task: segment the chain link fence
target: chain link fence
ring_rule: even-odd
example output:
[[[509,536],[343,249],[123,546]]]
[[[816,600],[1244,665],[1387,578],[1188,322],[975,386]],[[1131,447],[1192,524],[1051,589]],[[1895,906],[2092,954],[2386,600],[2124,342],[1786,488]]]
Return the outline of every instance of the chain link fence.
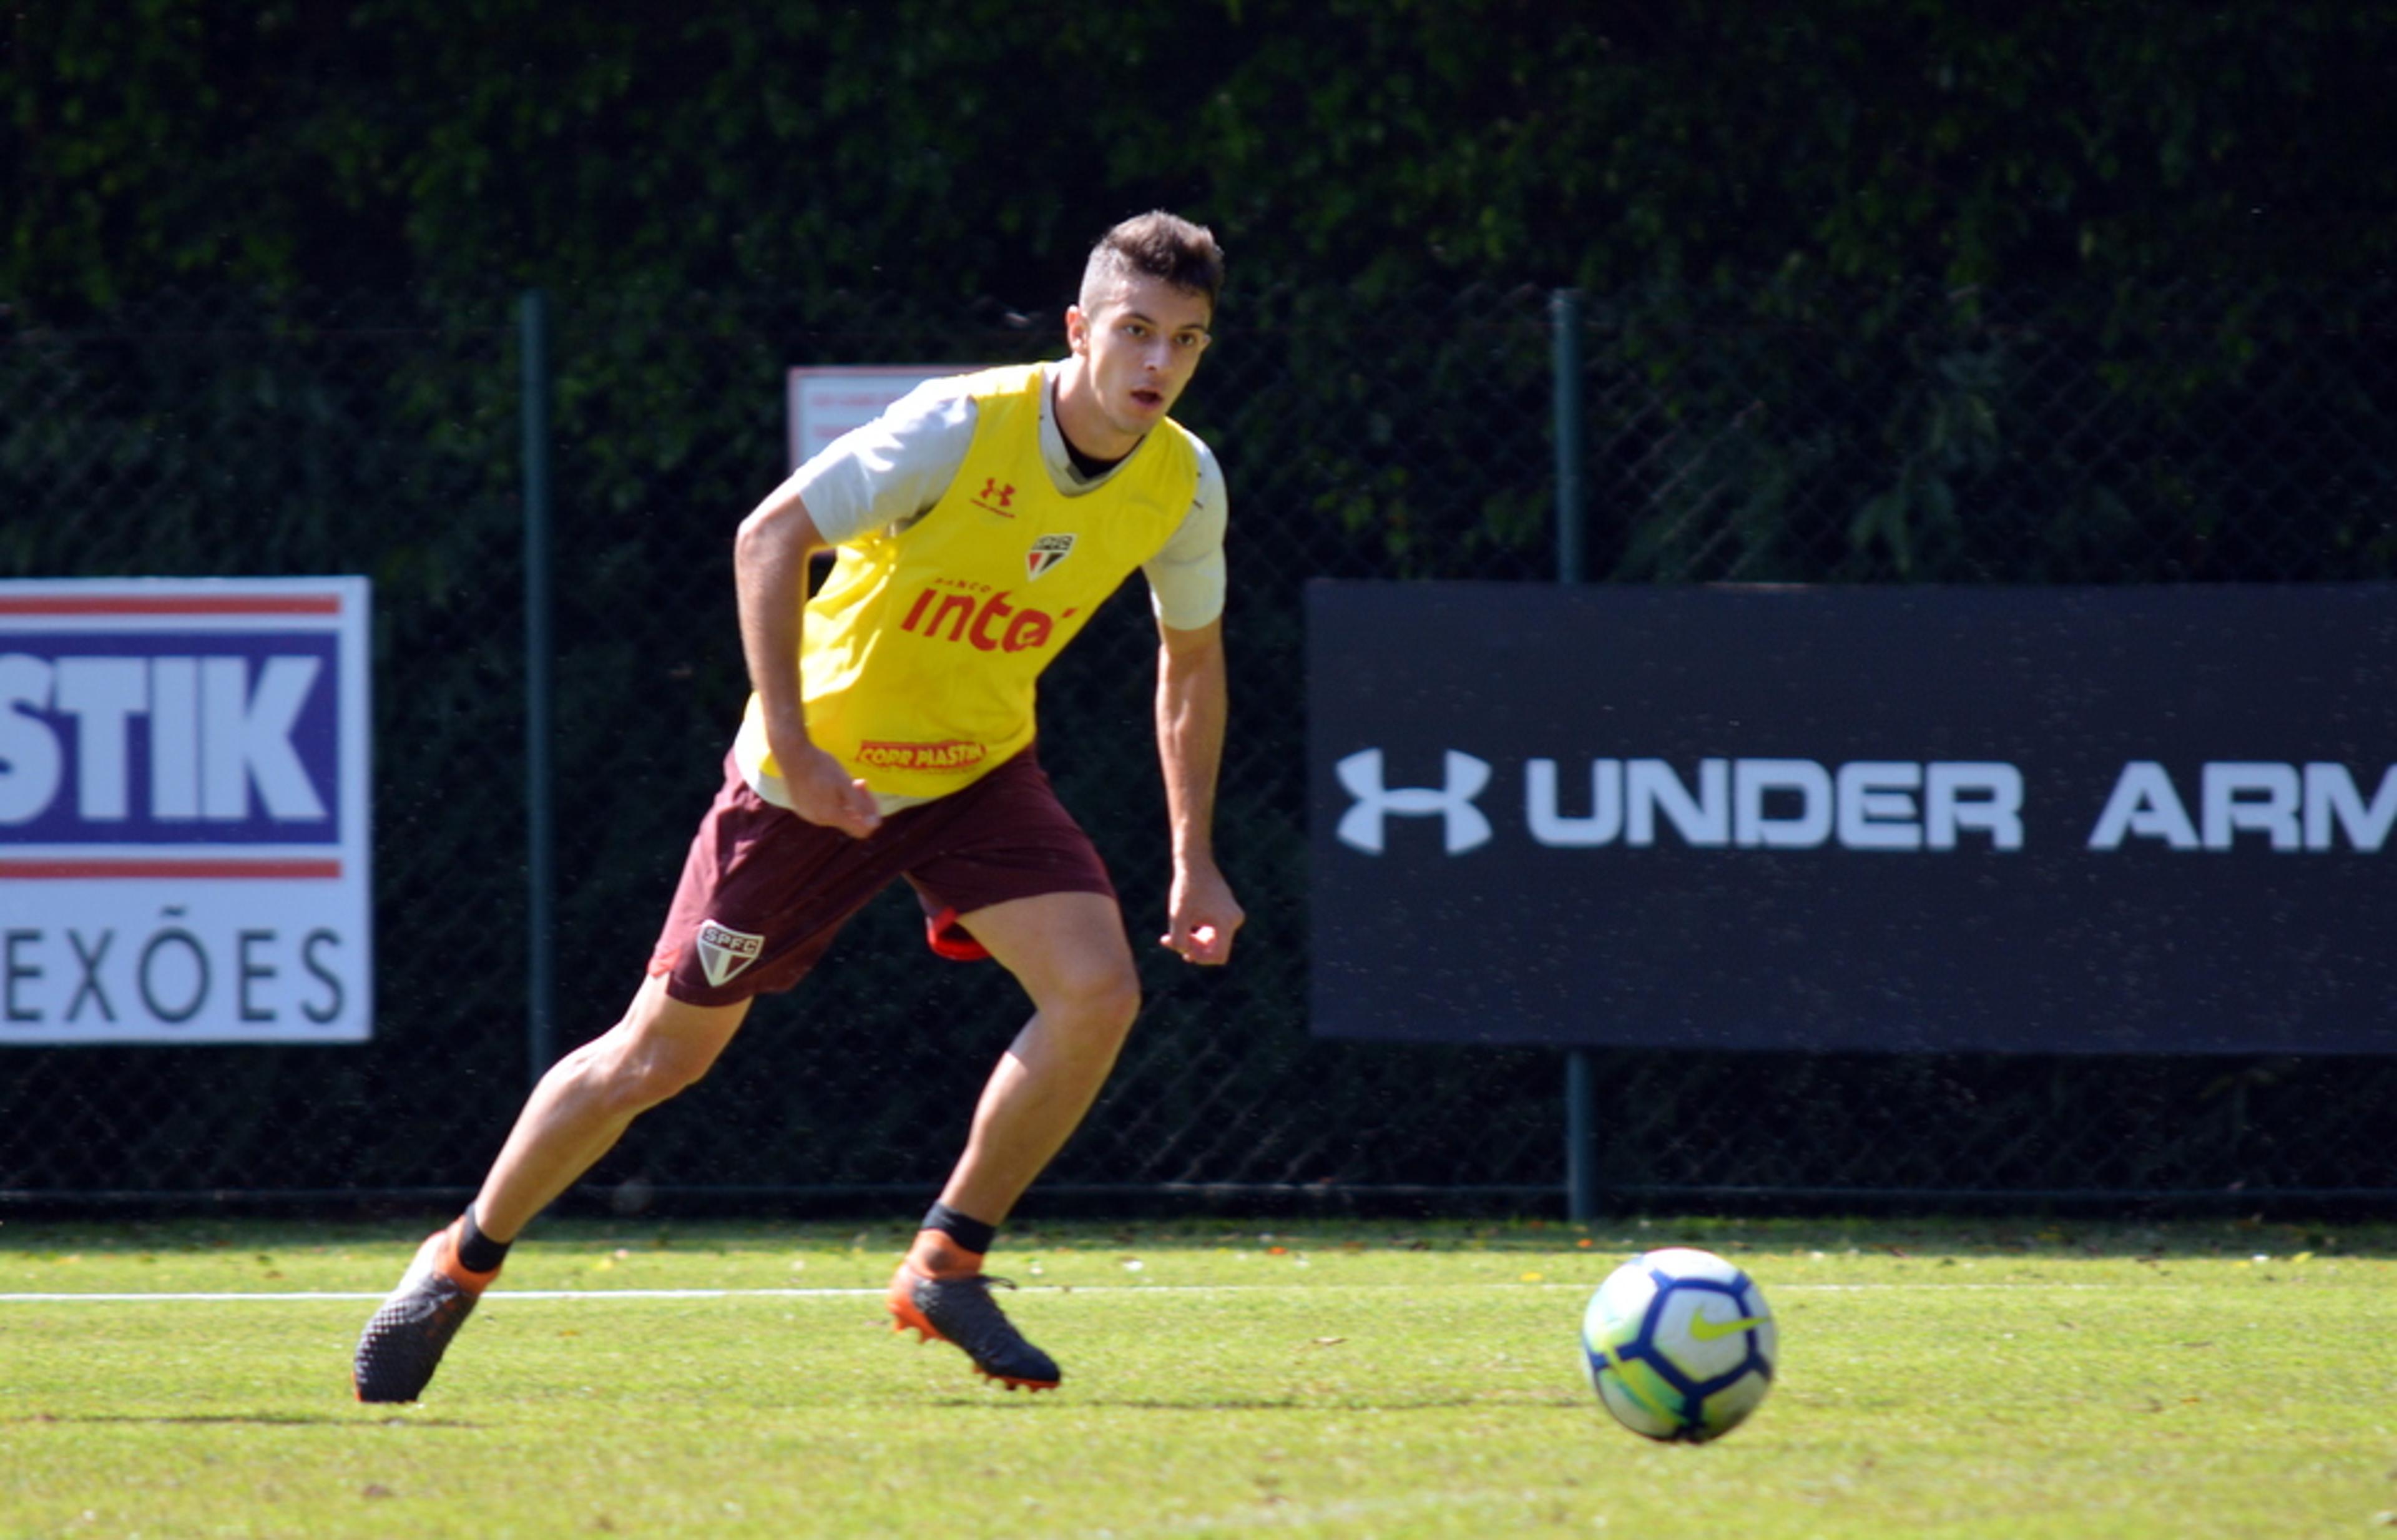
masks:
[[[0,577],[368,573],[374,581],[377,1034],[363,1047],[43,1047],[0,1043],[0,1193],[20,1201],[449,1196],[478,1181],[528,1088],[520,339],[506,298],[466,308],[407,295],[260,301],[163,294],[73,328],[0,316]],[[1613,582],[2136,583],[2388,579],[2397,566],[2396,472],[2387,295],[2340,300],[1906,292],[1717,310],[1673,292],[1585,297],[1577,309],[1587,575]],[[1556,581],[1554,297],[1531,289],[1422,295],[1404,304],[1316,289],[1233,296],[1180,416],[1218,449],[1233,488],[1233,710],[1217,842],[1252,920],[1228,971],[1144,957],[1145,1016],[1103,1100],[1031,1201],[1357,1199],[1551,1206],[1563,1192],[1564,1070],[1553,1051],[1317,1042],[1307,1036],[1301,587],[1314,576]],[[732,526],[785,471],[783,378],[793,365],[1016,362],[1056,353],[1064,296],[1029,315],[989,305],[949,311],[880,296],[806,308],[769,295],[555,294],[556,966],[561,1049],[606,1029],[632,993],[744,694],[730,572]],[[1619,1202],[2389,1197],[2397,1184],[2378,1125],[2397,1074],[2384,1062],[1616,1052],[1594,1054],[1600,1183]],[[708,1083],[644,1118],[579,1197],[912,1204],[932,1192],[960,1146],[971,1101],[1021,1011],[992,965],[934,963],[904,891],[870,907],[801,990],[763,1002]],[[1149,714],[1155,635],[1136,582],[1044,679],[1042,758],[1114,867],[1137,943],[1160,928],[1167,852]]]

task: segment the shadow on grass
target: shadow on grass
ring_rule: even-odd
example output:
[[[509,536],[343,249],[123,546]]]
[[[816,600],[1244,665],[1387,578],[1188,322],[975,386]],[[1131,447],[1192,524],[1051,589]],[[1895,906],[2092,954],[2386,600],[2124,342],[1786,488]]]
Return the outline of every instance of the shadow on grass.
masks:
[[[223,1413],[156,1414],[121,1413],[37,1413],[0,1419],[0,1425],[110,1426],[371,1426],[476,1430],[485,1425],[463,1419],[385,1415],[372,1418],[356,1414],[294,1413]]]
[[[1302,1413],[1317,1415],[1368,1413],[1386,1414],[1428,1412],[1534,1408],[1594,1408],[1599,1404],[1587,1395],[1507,1393],[1502,1396],[1460,1396],[1408,1400],[1311,1399],[1304,1397],[1229,1398],[1181,1400],[1151,1398],[1089,1395],[1048,1405],[1070,1406],[1077,1411],[1095,1409],[1191,1413]],[[1004,1413],[1039,1403],[949,1395],[934,1399],[930,1405],[939,1409]]]

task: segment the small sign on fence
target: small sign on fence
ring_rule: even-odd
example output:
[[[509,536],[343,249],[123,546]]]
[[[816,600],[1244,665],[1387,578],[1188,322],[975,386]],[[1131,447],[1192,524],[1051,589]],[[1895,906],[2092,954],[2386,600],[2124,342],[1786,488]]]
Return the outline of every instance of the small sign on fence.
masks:
[[[788,468],[794,470],[843,434],[871,422],[891,404],[926,381],[968,372],[975,366],[864,365],[850,366],[793,367],[787,373],[786,398]]]
[[[1330,1037],[1560,1045],[1942,1052],[2397,1053],[2397,584],[1725,589],[1319,582],[1307,601],[1313,1029]]]
[[[368,581],[361,578],[0,582],[0,1044],[355,1042],[370,1037],[373,1004],[369,790]]]

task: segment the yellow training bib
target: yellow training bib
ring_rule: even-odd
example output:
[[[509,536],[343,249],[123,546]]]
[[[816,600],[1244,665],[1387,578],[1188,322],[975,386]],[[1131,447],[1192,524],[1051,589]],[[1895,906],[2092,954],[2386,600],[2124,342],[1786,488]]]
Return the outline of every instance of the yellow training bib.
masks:
[[[1158,552],[1192,507],[1199,465],[1194,439],[1169,419],[1100,487],[1069,496],[1054,483],[1040,445],[1045,371],[1037,365],[982,371],[967,382],[977,411],[971,445],[950,488],[921,519],[839,548],[833,571],[807,608],[800,663],[810,737],[879,795],[927,798],[959,789],[1033,742],[1038,677],[1127,576]],[[781,773],[766,751],[757,703],[753,695],[735,754],[752,785]]]

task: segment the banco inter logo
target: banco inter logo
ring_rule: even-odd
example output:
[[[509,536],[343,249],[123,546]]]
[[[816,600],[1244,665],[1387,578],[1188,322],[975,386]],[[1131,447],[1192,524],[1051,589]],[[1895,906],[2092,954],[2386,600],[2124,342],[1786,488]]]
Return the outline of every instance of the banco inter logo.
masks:
[[[1070,606],[1056,616],[1032,606],[1010,604],[1011,590],[992,590],[988,585],[939,578],[920,590],[902,618],[900,630],[935,639],[970,643],[976,650],[1011,653],[1048,647],[1060,623],[1080,612]]]

